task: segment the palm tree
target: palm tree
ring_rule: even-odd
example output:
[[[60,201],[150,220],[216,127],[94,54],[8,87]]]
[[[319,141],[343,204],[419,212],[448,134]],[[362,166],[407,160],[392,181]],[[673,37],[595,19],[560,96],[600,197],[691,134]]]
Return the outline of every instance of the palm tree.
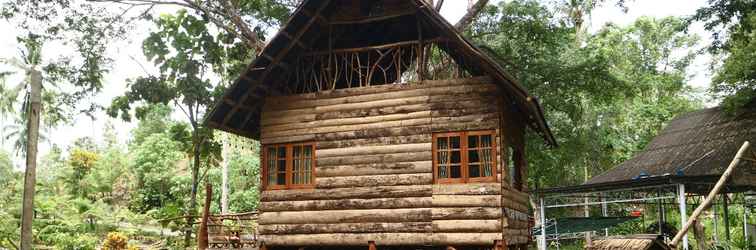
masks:
[[[12,88],[8,88],[3,84],[2,90],[3,90],[1,103],[8,105],[0,109],[1,112],[12,113],[13,109],[7,107],[12,107],[18,100],[19,93],[23,90],[24,96],[22,102],[22,106],[21,113],[23,118],[27,118],[26,127],[26,148],[25,152],[26,160],[26,165],[23,197],[21,225],[21,249],[24,250],[32,249],[33,239],[32,231],[33,209],[33,204],[36,182],[37,148],[39,137],[39,125],[41,109],[42,72],[40,68],[41,64],[41,53],[42,45],[40,36],[31,34],[26,37],[17,39],[25,45],[21,50],[21,60],[16,58],[4,59],[0,59],[1,62],[17,68],[25,73],[25,77],[23,81]]]
[[[25,117],[21,116],[16,116],[14,123],[8,124],[2,127],[2,137],[3,141],[7,141],[12,142],[13,149],[17,155],[19,154],[25,156],[27,152],[28,126],[26,125],[26,121]],[[40,130],[39,137],[39,141],[49,141],[47,136]]]

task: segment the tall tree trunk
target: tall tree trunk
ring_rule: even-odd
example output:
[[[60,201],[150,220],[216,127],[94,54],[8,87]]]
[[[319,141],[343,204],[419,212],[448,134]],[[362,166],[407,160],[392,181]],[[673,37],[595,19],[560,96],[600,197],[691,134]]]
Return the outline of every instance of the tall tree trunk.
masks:
[[[230,145],[231,141],[230,135],[224,133],[222,144],[222,163],[221,161],[222,168],[222,172],[221,201],[221,213],[225,214],[229,213],[229,175],[230,153],[231,147]]]
[[[587,205],[589,201],[587,194],[584,199],[584,203],[587,204],[583,206],[584,212],[584,216],[587,218],[591,217],[590,216],[590,207]],[[585,233],[585,242],[586,246],[588,246],[592,245],[592,239],[591,235],[592,233],[593,232],[589,231]],[[587,182],[589,179],[588,164],[584,164],[584,182]]]
[[[41,88],[42,80],[41,73],[33,67],[30,71],[30,109],[28,113],[28,120],[27,124],[28,128],[27,138],[26,165],[23,198],[21,234],[21,250],[29,250],[33,248],[33,242],[32,225],[34,214],[34,200],[36,180],[36,165],[37,149],[39,133],[39,127],[41,108]]]
[[[202,141],[199,136],[196,126],[195,125],[193,133],[193,162],[191,170],[192,178],[192,184],[190,196],[189,212],[189,216],[187,218],[187,228],[185,231],[185,237],[184,242],[187,248],[191,243],[191,238],[192,230],[191,226],[194,222],[194,215],[196,215],[196,203],[198,187],[199,181],[198,176],[200,165],[200,157]]]

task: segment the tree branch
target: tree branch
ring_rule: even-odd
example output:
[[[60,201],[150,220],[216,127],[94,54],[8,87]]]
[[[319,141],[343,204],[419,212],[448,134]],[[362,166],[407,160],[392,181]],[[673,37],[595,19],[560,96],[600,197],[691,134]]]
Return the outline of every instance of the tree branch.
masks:
[[[470,7],[465,15],[454,25],[455,29],[459,30],[463,30],[472,23],[477,16],[482,11],[489,1],[490,0],[478,0],[476,3],[471,6]]]
[[[438,12],[440,12],[441,9],[444,3],[444,0],[438,0],[438,1],[435,6],[435,10]]]

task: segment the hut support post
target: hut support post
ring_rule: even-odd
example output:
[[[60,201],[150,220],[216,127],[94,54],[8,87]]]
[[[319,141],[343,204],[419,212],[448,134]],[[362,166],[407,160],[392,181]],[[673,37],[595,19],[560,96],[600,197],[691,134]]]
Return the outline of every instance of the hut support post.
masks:
[[[544,198],[540,196],[540,206],[541,232],[541,236],[538,243],[538,248],[542,250],[545,250],[547,246],[546,241],[546,218],[545,209]]]
[[[685,185],[683,184],[678,184],[678,198],[680,214],[681,221],[681,225],[680,229],[684,227],[687,220],[686,204]],[[684,250],[688,250],[688,239],[687,234],[685,234],[682,239],[682,245]]]
[[[608,215],[608,204],[606,203],[606,199],[603,194],[602,192],[600,195],[602,202],[602,215],[603,217],[607,217]],[[605,233],[605,237],[608,237],[608,228],[604,228]]]
[[[730,234],[729,214],[728,209],[729,211],[729,204],[727,194],[722,194],[723,204],[723,219],[724,223],[725,235],[726,242],[730,242],[731,239]]]
[[[368,250],[374,250],[378,249],[376,247],[375,241],[368,241]]]
[[[718,244],[719,244],[718,227],[718,213],[717,204],[715,204],[712,206],[713,210],[713,224],[714,230],[713,234],[714,242]]]

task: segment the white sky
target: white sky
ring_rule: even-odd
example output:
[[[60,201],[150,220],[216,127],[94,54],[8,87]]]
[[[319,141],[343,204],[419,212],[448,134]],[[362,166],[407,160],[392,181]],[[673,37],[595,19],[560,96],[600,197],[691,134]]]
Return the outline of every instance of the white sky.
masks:
[[[126,79],[133,78],[143,75],[145,71],[154,72],[154,66],[144,58],[141,48],[141,42],[149,34],[151,24],[137,25],[127,40],[119,42],[110,48],[108,52],[115,59],[110,73],[106,75],[104,91],[93,100],[103,106],[107,107],[115,96],[121,95],[126,90]],[[609,22],[622,25],[630,24],[640,16],[650,16],[659,18],[669,16],[680,16],[691,15],[697,9],[705,4],[705,0],[628,0],[626,4],[630,11],[624,13],[610,1],[594,11],[590,21],[590,32],[594,32]],[[86,136],[94,137],[96,141],[101,142],[104,127],[107,121],[111,122],[116,125],[119,140],[123,143],[127,139],[131,129],[135,128],[135,122],[129,123],[110,118],[102,112],[95,121],[83,115],[76,117],[72,125],[62,126],[47,132],[48,138],[60,146],[70,145],[75,139]],[[0,58],[17,57],[19,45],[14,37],[25,33],[3,20],[0,24],[0,31],[6,39],[0,39]],[[689,84],[697,88],[705,88],[709,85],[710,76],[707,70],[710,58],[701,56],[695,62],[689,73],[690,77]],[[446,0],[441,14],[453,24],[464,14],[468,0]],[[43,53],[65,53],[70,50],[61,45],[45,46]],[[690,31],[697,34],[703,39],[702,44],[708,43],[709,33],[705,32],[699,24]],[[44,155],[50,148],[50,142],[40,143],[40,155]],[[14,84],[21,80],[19,76],[9,78],[7,84]],[[173,12],[174,8],[155,9],[155,13]],[[10,143],[1,146],[8,152],[14,152]],[[16,166],[22,165],[23,161],[17,157]],[[10,69],[6,67],[0,67],[0,71]],[[8,123],[3,123],[0,128],[4,127]],[[493,3],[501,1],[494,0]]]

